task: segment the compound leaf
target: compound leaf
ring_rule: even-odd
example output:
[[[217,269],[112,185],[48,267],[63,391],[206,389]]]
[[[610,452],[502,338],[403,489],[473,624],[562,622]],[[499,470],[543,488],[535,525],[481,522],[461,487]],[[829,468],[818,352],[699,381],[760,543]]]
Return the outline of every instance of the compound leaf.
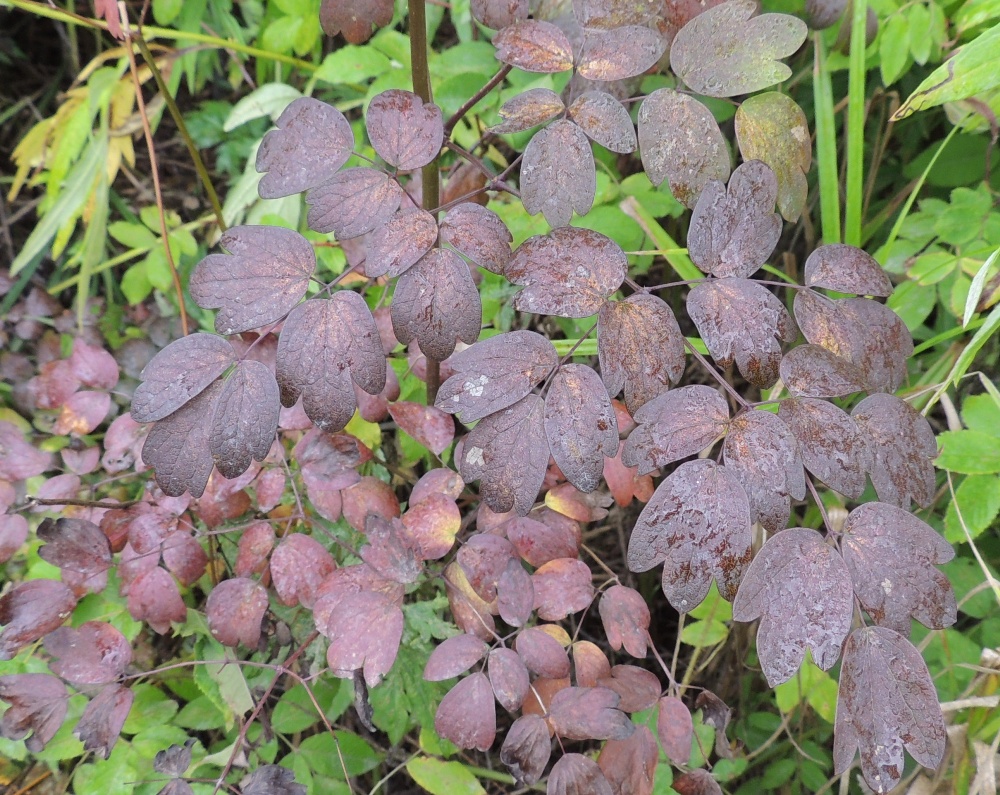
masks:
[[[822,346],[805,343],[794,348],[782,358],[779,371],[784,384],[793,395],[817,398],[841,397],[865,390],[866,384],[863,373],[849,361],[838,356]]]
[[[98,526],[87,520],[71,518],[62,518],[55,520],[45,518],[36,531],[38,538],[46,542],[38,551],[39,557],[57,567],[77,573],[83,581],[108,570],[112,565],[112,551],[107,537]]]
[[[590,570],[586,563],[574,558],[564,558],[550,561],[538,568],[532,576],[534,599],[534,609],[540,618],[547,621],[557,621],[587,608],[592,601],[595,593]]]
[[[424,679],[428,681],[441,681],[455,677],[467,671],[487,654],[489,647],[481,640],[473,635],[463,634],[445,640],[435,648],[428,659],[423,674]]]
[[[265,173],[258,186],[259,196],[264,199],[274,199],[292,195],[314,187],[332,178],[351,156],[354,145],[354,136],[350,124],[342,113],[334,107],[310,97],[300,97],[289,104],[276,121],[277,128],[267,133],[259,146],[256,158],[256,171]]]
[[[683,387],[663,394],[642,406],[635,414],[634,419],[639,424],[631,433],[626,441],[622,454],[622,461],[627,466],[638,466],[640,475],[704,450],[724,433],[729,422],[729,410],[725,399],[713,388],[701,384]]]
[[[19,740],[32,733],[24,742],[28,752],[38,754],[54,736],[61,726],[66,715],[69,696],[64,685],[57,677],[39,673],[0,675],[0,698],[10,704],[0,720],[0,736],[12,740]]]
[[[624,740],[608,740],[597,759],[598,765],[611,786],[612,791],[626,795],[652,795],[656,767],[659,760],[659,749],[655,738],[647,726],[638,726],[632,736]]]
[[[749,566],[733,603],[733,618],[744,623],[761,617],[757,638],[757,649],[763,671],[771,688],[788,680],[799,670],[807,648],[811,651],[813,659],[820,668],[828,670],[836,663],[844,640],[850,631],[853,614],[853,593],[849,569],[838,551],[826,543],[820,534],[811,529],[793,528],[778,533],[768,540]]]
[[[290,607],[300,603],[308,607],[313,605],[320,585],[337,567],[332,555],[315,539],[302,533],[290,533],[285,536],[271,555],[270,570],[274,587],[282,603]]]
[[[423,103],[419,96],[409,91],[398,89],[390,89],[375,96],[370,102],[366,116],[366,128],[372,145],[378,154],[393,167],[403,170],[411,170],[423,167],[432,161],[439,154],[443,140],[443,122],[441,110],[432,103]]]
[[[80,718],[74,733],[83,743],[84,751],[94,751],[104,759],[108,758],[120,734],[133,703],[134,697],[133,691],[124,686],[116,684],[105,688],[88,704]]]
[[[308,191],[306,198],[309,205],[308,222],[310,228],[321,233],[333,232],[339,241],[361,236],[385,224],[398,209],[404,193],[399,184],[384,173],[373,168],[357,167],[338,172],[332,179]]]
[[[244,782],[241,789],[243,795],[306,795],[307,791],[305,786],[295,782],[295,775],[292,770],[278,765],[261,765]],[[339,6],[344,5],[343,0],[336,0],[335,4]],[[353,0],[348,5],[357,5],[359,0]],[[381,0],[361,0],[365,2],[381,2]]]
[[[627,559],[629,569],[636,572],[646,571],[663,562],[662,589],[673,607],[686,614],[703,601],[714,578],[724,599],[732,600],[751,557],[750,508],[746,492],[732,473],[709,459],[683,463],[662,482],[640,515],[630,538]]]
[[[838,696],[833,755],[836,775],[846,770],[854,758],[855,750],[860,750],[862,772],[868,785],[879,794],[889,792],[902,778],[905,748],[918,763],[932,769],[940,765],[945,751],[946,731],[934,684],[920,654],[907,639],[886,627],[863,627],[854,631],[845,643]]]
[[[76,685],[108,684],[118,679],[125,671],[132,659],[131,644],[113,625],[98,621],[88,621],[77,627],[60,627],[45,636],[44,645],[47,652],[54,658],[49,664],[52,671],[64,679]]]
[[[531,786],[541,778],[547,765],[551,752],[551,739],[545,720],[538,715],[526,714],[514,721],[503,742],[500,756],[502,763],[506,765],[518,782],[525,786]]]
[[[599,603],[599,613],[611,648],[617,651],[624,647],[627,653],[639,659],[646,657],[648,632],[651,618],[648,606],[640,593],[631,588],[619,584],[613,586],[604,592]]]
[[[529,671],[539,676],[551,679],[557,679],[568,677],[570,670],[570,662],[567,652],[559,642],[542,627],[536,626],[519,632],[515,644],[515,650]]]
[[[77,600],[70,588],[62,582],[48,579],[36,579],[17,584],[0,598],[0,624],[5,626],[0,635],[0,661],[9,660],[22,648],[36,641],[62,625],[76,606]]]
[[[624,105],[608,93],[600,91],[587,91],[580,95],[569,108],[570,117],[591,139],[613,152],[625,154],[635,151],[637,144],[636,132],[630,116]]]
[[[535,134],[525,149],[520,172],[521,199],[525,210],[531,215],[542,213],[551,227],[567,226],[571,222],[574,210],[582,216],[589,212],[596,196],[596,169],[591,148],[586,135],[577,124],[562,118]]]
[[[804,43],[808,29],[802,20],[783,14],[765,14],[754,17],[757,7],[753,0],[732,0],[701,13],[685,25],[675,37],[670,50],[670,61],[673,72],[695,92],[711,97],[727,97],[754,92],[786,80],[792,74],[791,69],[777,60],[792,55]]]
[[[516,652],[508,648],[495,648],[489,652],[488,663],[488,674],[493,691],[497,701],[507,710],[514,711],[519,710],[530,688],[530,683],[528,670]]]
[[[277,431],[280,410],[279,389],[273,373],[267,365],[253,360],[244,360],[238,364],[233,373],[224,383],[216,402],[209,443],[215,465],[224,477],[232,479],[244,473],[249,467],[252,459],[261,463],[269,452]]]
[[[734,360],[743,376],[754,385],[763,388],[771,387],[778,379],[781,356],[780,341],[792,342],[797,335],[796,325],[780,300],[762,286],[750,280],[738,278],[713,279],[698,285],[688,294],[687,305],[689,314],[714,359],[723,367],[728,367]]]
[[[578,753],[569,753],[563,755],[555,764],[550,772],[547,787],[547,795],[575,795],[580,792],[588,795],[612,795],[612,788],[597,763],[588,757]]]
[[[669,760],[676,765],[686,765],[690,758],[693,736],[693,720],[689,709],[682,700],[676,697],[667,696],[660,699],[658,703],[657,728],[657,735]]]

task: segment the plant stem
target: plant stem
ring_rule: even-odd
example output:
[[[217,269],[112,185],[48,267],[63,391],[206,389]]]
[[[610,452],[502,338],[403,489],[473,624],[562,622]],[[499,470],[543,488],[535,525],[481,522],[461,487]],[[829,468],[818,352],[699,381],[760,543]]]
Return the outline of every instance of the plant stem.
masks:
[[[866,74],[865,61],[867,14],[867,0],[854,0],[852,16],[848,84],[847,162],[846,185],[846,205],[844,242],[854,246],[861,246],[864,162],[865,85]]]
[[[841,243],[841,227],[836,135],[831,78],[826,61],[826,48],[820,31],[814,33],[814,99],[816,123],[816,150],[820,200],[822,237],[824,244]]]
[[[466,101],[444,125],[445,138],[448,138],[456,125],[469,111],[473,107],[503,81],[512,68],[511,66],[505,64],[482,88]]]

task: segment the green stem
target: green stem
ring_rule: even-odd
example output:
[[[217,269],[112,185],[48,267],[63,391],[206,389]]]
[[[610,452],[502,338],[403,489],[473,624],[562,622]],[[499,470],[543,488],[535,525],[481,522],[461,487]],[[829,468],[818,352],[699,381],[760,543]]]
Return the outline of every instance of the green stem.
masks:
[[[816,145],[821,217],[822,239],[825,244],[841,243],[841,214],[839,187],[836,132],[831,76],[827,67],[826,48],[821,32],[815,32],[814,37],[814,99],[816,123]]]
[[[221,204],[203,160],[187,128],[182,115],[173,97],[160,72],[140,30],[136,34],[134,38],[153,77],[172,117],[186,145],[200,179],[205,189],[221,231],[225,231],[227,227],[223,215]]]
[[[868,0],[854,0],[852,16],[848,84],[847,163],[846,186],[846,206],[844,242],[854,246],[861,246],[864,163],[865,81],[866,77],[865,60]]]

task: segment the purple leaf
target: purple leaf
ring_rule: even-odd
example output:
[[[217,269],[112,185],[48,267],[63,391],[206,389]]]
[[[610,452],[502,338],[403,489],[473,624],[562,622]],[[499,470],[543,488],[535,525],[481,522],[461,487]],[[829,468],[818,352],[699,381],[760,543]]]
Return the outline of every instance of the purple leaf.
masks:
[[[411,537],[405,525],[396,518],[387,519],[371,513],[366,520],[365,533],[368,543],[359,550],[359,556],[373,569],[386,579],[405,584],[412,583],[417,580],[422,570],[420,562],[422,555],[418,540]]]
[[[57,628],[69,617],[76,605],[77,599],[67,585],[58,581],[46,579],[37,579],[23,582],[16,585],[0,597],[0,624],[5,626],[0,635],[0,661],[12,659],[19,650],[43,637]]]
[[[252,459],[262,463],[269,452],[277,431],[280,407],[279,390],[273,372],[264,364],[251,360],[244,360],[238,364],[234,371],[225,382],[216,402],[209,443],[215,465],[224,477],[232,479],[241,475],[249,468]]]
[[[529,671],[539,676],[551,679],[558,679],[569,676],[570,664],[568,655],[562,645],[542,627],[533,627],[519,632],[515,644],[515,650]]]
[[[637,147],[637,140],[634,126],[627,109],[610,94],[600,91],[589,91],[580,95],[569,108],[570,117],[583,130],[586,135],[612,152],[627,154],[633,152]]]
[[[133,691],[121,685],[116,684],[105,687],[86,707],[73,733],[83,742],[84,751],[93,751],[104,759],[108,759],[112,749],[116,743],[134,700]]]
[[[123,675],[132,658],[131,644],[113,625],[98,621],[87,621],[78,628],[60,627],[47,635],[44,640],[45,650],[54,658],[50,663],[51,671],[74,685],[84,685],[107,684],[115,681]]]
[[[511,257],[512,235],[500,217],[490,210],[472,202],[465,202],[449,210],[440,225],[441,239],[450,245],[474,263],[496,274],[502,274]]]
[[[529,619],[534,607],[534,595],[532,577],[523,567],[519,561],[512,559],[507,564],[497,583],[497,607],[500,617],[508,624],[515,627],[523,626]]]
[[[491,602],[497,598],[499,580],[511,561],[516,559],[516,552],[511,542],[500,536],[481,532],[471,536],[458,552],[456,559],[474,590],[484,601]]]
[[[693,736],[693,721],[689,708],[677,697],[664,697],[659,700],[659,706],[657,720],[657,735],[669,760],[675,765],[686,765],[690,759]]]
[[[370,277],[379,277],[387,274],[391,277],[398,277],[429,252],[437,240],[438,228],[434,216],[424,210],[409,208],[399,210],[383,225],[374,230],[368,238],[366,246],[365,274]]]
[[[493,692],[489,680],[485,674],[477,672],[461,680],[442,699],[435,716],[434,727],[437,734],[453,743],[460,748],[487,751],[491,748],[496,734],[496,717]]]
[[[224,645],[235,647],[240,643],[252,650],[256,649],[261,635],[261,623],[268,606],[267,592],[260,584],[244,577],[238,577],[221,582],[215,586],[209,595],[205,608],[208,626],[214,638]]]
[[[360,44],[371,38],[373,26],[382,27],[391,24],[394,7],[392,0],[322,0],[320,8],[320,22],[325,33],[331,37],[340,32],[350,44]],[[289,774],[285,782],[292,786],[279,790],[260,790],[252,793],[244,786],[243,795],[292,795],[306,790],[301,785],[293,784],[294,776]],[[275,766],[269,766],[282,776],[289,772]],[[258,778],[256,772],[252,779]]]
[[[636,572],[646,571],[664,562],[662,585],[668,600],[679,612],[687,613],[703,601],[714,578],[723,597],[729,600],[733,598],[751,557],[750,508],[745,491],[730,471],[710,460],[699,460],[683,464],[661,483],[639,517],[631,536],[627,558],[629,569]]]
[[[599,612],[609,644],[616,652],[624,647],[627,653],[641,659],[646,657],[648,630],[651,618],[649,609],[643,597],[635,590],[619,584],[613,586],[602,594],[599,604]]]
[[[532,786],[542,777],[551,753],[551,741],[547,725],[542,717],[528,714],[520,717],[513,723],[502,745],[500,757],[502,762],[522,786]]]
[[[597,759],[598,765],[611,786],[611,790],[618,795],[652,795],[656,767],[659,760],[659,749],[652,733],[646,726],[638,726],[632,736],[624,740],[608,740]]]
[[[565,119],[559,119],[534,135],[525,149],[520,172],[521,199],[525,210],[531,215],[542,213],[551,227],[569,226],[575,211],[582,216],[589,212],[596,196],[596,169],[589,141],[579,126]]]
[[[129,586],[127,604],[130,615],[137,621],[146,621],[153,630],[160,634],[165,634],[171,630],[171,623],[183,623],[187,617],[187,609],[181,597],[175,580],[165,569],[155,566],[142,572]]]
[[[658,677],[650,671],[633,665],[616,665],[610,669],[609,675],[599,679],[598,684],[615,692],[620,696],[619,709],[627,713],[633,713],[649,709],[655,705],[662,691]]]
[[[47,519],[43,521],[36,531],[39,538],[46,542],[39,550],[39,557],[57,567],[77,573],[84,582],[88,579],[108,570],[112,564],[112,554],[108,538],[98,526],[89,521],[81,519],[62,518],[57,520]]]
[[[52,455],[38,449],[33,445],[27,443],[18,427],[10,422],[0,421],[0,479],[11,481],[23,480],[40,474],[52,466]]]
[[[340,602],[327,624],[327,632],[330,642],[327,652],[327,661],[334,675],[343,678],[352,676],[354,671],[363,668],[365,682],[370,688],[378,685],[391,668],[396,657],[403,631],[403,613],[395,602],[380,592],[363,591],[345,596]]]
[[[626,714],[618,709],[620,698],[618,694],[605,687],[567,687],[556,693],[549,704],[549,721],[556,734],[564,739],[577,740],[600,739],[626,739],[636,728]]]
[[[303,785],[295,782],[295,775],[292,770],[278,765],[261,765],[243,783],[241,789],[243,795],[306,795],[308,789]],[[364,0],[364,2],[381,2],[381,0]],[[359,0],[352,0],[352,4],[356,5]],[[342,0],[337,0],[336,5],[340,5]]]
[[[890,296],[893,288],[888,276],[876,260],[861,249],[846,244],[833,244],[817,247],[807,259],[804,268],[804,284],[809,287],[819,287],[857,295]]]
[[[489,648],[483,641],[473,635],[463,634],[445,640],[435,648],[428,659],[423,674],[423,678],[428,681],[441,681],[453,678],[467,671],[487,654]]]
[[[547,795],[610,795],[614,792],[597,763],[587,757],[577,753],[569,753],[562,756],[555,764],[550,772],[547,788]]]
[[[792,395],[815,398],[843,397],[864,390],[866,386],[865,378],[861,370],[847,360],[818,345],[804,344],[794,348],[784,355],[781,361],[779,372],[784,383]]]
[[[838,697],[833,754],[836,775],[848,769],[856,750],[860,751],[862,772],[868,785],[877,792],[886,793],[895,787],[902,777],[905,748],[918,763],[934,770],[941,764],[946,744],[946,731],[935,688],[926,665],[918,652],[904,637],[885,627],[864,627],[854,631],[845,644]]]
[[[371,168],[357,167],[340,171],[331,179],[309,191],[306,198],[309,205],[308,218],[309,227],[318,232],[326,233],[333,232],[339,241],[359,237],[385,224],[398,209],[404,193],[398,183],[382,172]]]
[[[308,607],[312,606],[320,585],[337,567],[332,555],[315,539],[302,533],[292,533],[285,536],[271,555],[270,569],[275,590],[283,603],[289,607],[301,603]]]
[[[513,712],[520,709],[530,688],[529,674],[526,666],[516,652],[507,648],[496,648],[490,651],[488,659],[488,675],[496,700],[507,710]]]
[[[0,676],[0,698],[11,705],[0,719],[0,736],[10,740],[18,740],[33,732],[25,741],[26,750],[34,754],[38,754],[54,736],[62,724],[67,712],[68,696],[65,686],[57,677],[38,673]]]
[[[503,103],[498,112],[502,122],[489,129],[495,134],[510,134],[524,131],[553,119],[565,110],[565,106],[558,94],[548,88],[532,88]]]
[[[497,60],[528,72],[555,73],[570,70],[573,65],[572,45],[562,30],[550,22],[535,20],[515,21],[502,29],[493,39]]]
[[[423,167],[432,161],[439,153],[443,139],[443,122],[440,108],[432,103],[425,103],[414,93],[398,89],[390,89],[375,96],[370,102],[366,116],[366,128],[373,147],[380,156],[393,167],[406,171]]]
[[[577,73],[588,80],[601,81],[617,81],[641,75],[655,65],[666,50],[666,41],[655,31],[643,25],[626,25],[607,30],[585,29],[582,47],[577,65]]]
[[[532,576],[534,599],[534,609],[540,618],[547,621],[557,621],[587,608],[593,600],[595,592],[590,569],[586,563],[574,558],[563,558],[550,561],[536,570]]]
[[[761,616],[757,637],[757,649],[763,671],[771,688],[788,680],[799,670],[807,647],[811,650],[813,659],[820,668],[828,670],[837,662],[844,639],[850,631],[854,604],[849,571],[839,552],[827,543],[817,531],[801,528],[792,528],[779,533],[768,540],[748,568],[733,604],[733,616],[737,621],[749,622]]]

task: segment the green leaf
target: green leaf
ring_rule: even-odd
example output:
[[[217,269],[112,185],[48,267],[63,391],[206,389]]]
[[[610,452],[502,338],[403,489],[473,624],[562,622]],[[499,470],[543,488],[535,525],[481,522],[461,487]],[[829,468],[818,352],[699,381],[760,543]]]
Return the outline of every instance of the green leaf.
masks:
[[[107,231],[110,237],[130,249],[150,249],[159,244],[159,237],[154,234],[142,224],[119,221],[110,224]]]
[[[298,685],[283,693],[271,716],[271,724],[275,731],[286,734],[290,734],[302,731],[314,725],[321,719],[312,703],[304,686]]]
[[[127,301],[133,306],[138,305],[149,296],[153,288],[146,274],[146,265],[145,260],[129,267],[124,274],[120,283],[120,288]]]
[[[681,635],[681,641],[696,648],[714,646],[722,642],[728,637],[729,629],[725,623],[715,620],[699,620],[685,626]]]
[[[177,17],[180,13],[183,7],[183,0],[153,0],[152,5],[152,10],[154,18],[158,25],[163,26],[170,25]]]
[[[947,380],[956,385],[968,370],[979,351],[1000,326],[1000,304],[996,304],[992,310],[971,340],[964,349],[950,372]]]
[[[910,49],[915,62],[921,65],[925,65],[930,57],[932,43],[930,39],[930,14],[926,6],[922,3],[915,3],[908,9],[908,14]]]
[[[388,71],[391,67],[391,61],[386,55],[370,46],[345,45],[326,56],[315,74],[316,78],[332,84],[356,84],[363,83]]]
[[[169,698],[155,686],[147,683],[141,683],[132,688],[134,693],[134,702],[123,726],[122,733],[128,735],[136,734],[150,725],[157,725],[168,724],[178,711],[178,704]]]
[[[225,716],[213,702],[206,696],[202,695],[189,702],[178,712],[173,721],[177,726],[202,731],[213,729],[221,729],[225,723]]]
[[[777,705],[782,712],[789,713],[804,700],[820,717],[832,724],[835,718],[838,684],[827,672],[820,669],[807,657],[794,677],[775,688]]]
[[[1000,472],[1000,445],[995,437],[978,431],[968,430],[942,432],[938,437],[941,452],[935,463],[939,468],[962,474],[988,474]]]
[[[269,117],[275,121],[288,105],[303,94],[297,89],[284,83],[269,83],[260,87],[241,99],[233,108],[226,120],[223,128],[225,132],[230,132],[241,125],[258,118]]]
[[[1000,599],[1000,585],[995,592],[991,587],[982,587],[986,580],[979,562],[967,557],[957,557],[940,568],[948,578],[954,588],[956,599],[962,612],[974,618],[981,619],[997,614],[997,604]],[[986,563],[990,576],[996,580],[996,571]],[[971,596],[967,597],[973,590],[977,591]]]
[[[382,755],[358,735],[348,731],[336,730],[336,739],[328,732],[308,737],[299,744],[297,751],[306,761],[313,773],[330,778],[343,780],[345,767],[349,777],[358,776],[375,768],[382,761]],[[341,763],[341,755],[343,759],[343,767]]]
[[[1000,71],[996,65],[996,54],[1000,49],[1000,24],[997,24],[958,50],[957,54],[932,72],[917,88],[894,114],[891,120],[898,121],[918,111],[970,97],[1000,85]]]
[[[992,253],[979,269],[974,278],[967,297],[963,315],[963,328],[968,325],[975,311],[982,294],[987,276],[989,272],[1000,256],[1000,247]]]
[[[945,517],[945,537],[951,544],[966,543],[969,537],[975,539],[992,524],[1000,511],[1000,478],[993,475],[970,475],[964,479],[955,491],[955,500],[948,505]],[[968,537],[962,527],[963,521],[968,531]]]
[[[264,48],[273,52],[285,54],[291,51],[295,39],[304,23],[304,17],[296,16],[285,16],[272,21],[264,30],[261,39]]]
[[[992,394],[980,394],[967,397],[962,405],[961,416],[967,428],[991,435],[1000,438],[1000,403]]]
[[[486,791],[473,774],[460,762],[446,761],[425,757],[417,757],[407,763],[406,770],[416,783],[432,795],[485,795]]]
[[[880,32],[879,45],[880,67],[883,83],[888,86],[895,82],[902,74],[905,68],[910,51],[910,27],[907,18],[901,13],[896,13],[891,16]]]

